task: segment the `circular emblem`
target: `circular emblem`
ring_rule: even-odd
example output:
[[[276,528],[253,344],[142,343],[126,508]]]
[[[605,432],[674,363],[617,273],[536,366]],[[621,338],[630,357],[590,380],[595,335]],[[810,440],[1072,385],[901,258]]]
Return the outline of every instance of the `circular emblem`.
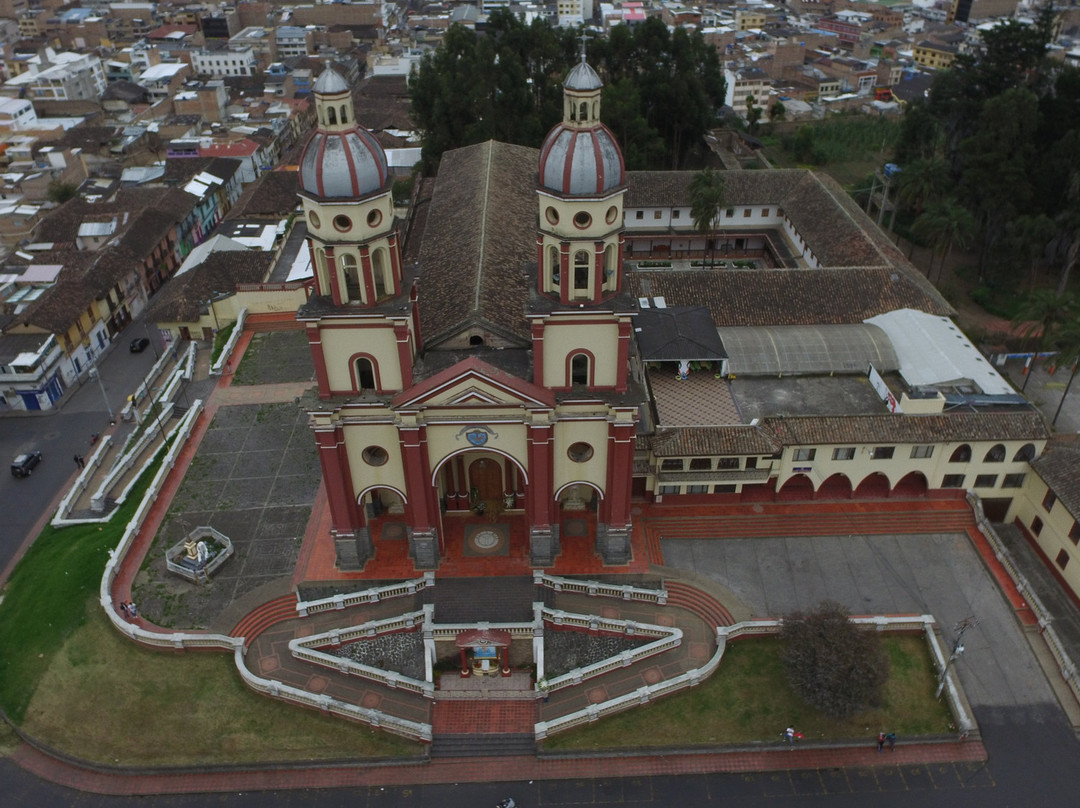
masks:
[[[479,550],[489,550],[494,548],[499,544],[501,537],[496,531],[490,530],[483,530],[475,533],[471,538],[473,545]]]

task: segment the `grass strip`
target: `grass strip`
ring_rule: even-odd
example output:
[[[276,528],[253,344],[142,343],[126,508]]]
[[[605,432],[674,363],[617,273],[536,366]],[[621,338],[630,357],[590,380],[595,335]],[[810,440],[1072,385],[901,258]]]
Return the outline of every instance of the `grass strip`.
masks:
[[[835,720],[806,704],[790,687],[781,659],[782,641],[770,638],[743,639],[728,645],[718,671],[696,687],[576,729],[557,734],[542,742],[546,751],[580,751],[780,743],[782,730],[791,725],[811,740],[839,740],[864,739],[871,745],[879,731],[894,732],[901,737],[952,732],[951,716],[945,704],[932,698],[937,683],[925,641],[921,636],[888,634],[881,637],[891,665],[882,706],[845,720]]]

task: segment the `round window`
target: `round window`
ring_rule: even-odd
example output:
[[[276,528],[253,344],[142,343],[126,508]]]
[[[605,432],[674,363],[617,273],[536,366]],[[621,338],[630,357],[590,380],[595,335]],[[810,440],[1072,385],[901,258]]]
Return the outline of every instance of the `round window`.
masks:
[[[321,227],[321,222],[320,218],[316,212],[313,210],[309,212],[308,216],[310,224],[314,227],[317,228]]]
[[[557,210],[554,207],[550,206],[546,208],[545,217],[550,224],[555,225],[559,224],[559,215]]]
[[[348,216],[341,214],[334,216],[333,223],[336,230],[344,232],[350,230],[352,226],[352,221]]]
[[[591,215],[584,211],[580,211],[574,215],[574,225],[580,229],[588,228],[591,224]]]
[[[568,456],[572,461],[580,463],[586,462],[592,458],[594,453],[593,447],[589,444],[584,442],[576,442],[571,445],[567,451]]]
[[[368,226],[373,228],[378,226],[381,222],[382,218],[382,212],[377,209],[373,209],[368,213],[366,221]]]
[[[388,452],[382,447],[373,445],[363,449],[362,456],[365,462],[373,466],[380,466],[384,464],[388,461]]]
[[[610,225],[615,223],[617,219],[618,215],[618,210],[617,206],[612,205],[608,210],[605,217],[606,223]]]

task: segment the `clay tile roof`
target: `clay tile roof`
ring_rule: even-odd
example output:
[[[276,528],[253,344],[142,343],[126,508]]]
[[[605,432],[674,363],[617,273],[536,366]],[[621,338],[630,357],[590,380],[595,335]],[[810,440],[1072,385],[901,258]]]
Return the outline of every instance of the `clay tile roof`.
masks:
[[[742,427],[698,427],[683,429],[663,429],[645,442],[657,457],[677,457],[714,455],[772,455],[781,450],[781,444],[773,435],[759,428],[747,425]]]
[[[1034,470],[1051,489],[1074,519],[1080,520],[1080,439],[1075,435],[1056,436],[1049,442],[1043,454],[1031,464]]]
[[[142,209],[133,219],[120,241],[121,245],[133,256],[138,260],[145,258],[167,235],[173,226],[178,224],[174,216],[165,211],[154,209]]]
[[[528,263],[536,260],[534,239],[519,237],[535,229],[536,207],[535,187],[538,153],[535,149],[491,141],[448,152],[443,156],[430,207],[420,249],[420,306],[421,326],[429,347],[475,323],[527,344],[531,336],[524,314],[529,291]]]
[[[298,204],[298,175],[297,171],[277,170],[264,173],[256,182],[249,185],[227,214],[225,219],[264,217],[280,218],[288,215],[294,211]]]
[[[269,270],[273,259],[272,253],[253,251],[223,251],[212,253],[197,267],[173,278],[161,288],[147,314],[148,320],[152,322],[196,322],[213,293],[233,289],[237,284],[262,282]]]
[[[1031,408],[1012,411],[990,412],[967,411],[932,415],[911,416],[892,414],[814,417],[776,417],[764,419],[763,426],[774,433],[784,445],[808,445],[870,443],[890,444],[1014,440],[1046,440],[1050,433],[1040,414]]]

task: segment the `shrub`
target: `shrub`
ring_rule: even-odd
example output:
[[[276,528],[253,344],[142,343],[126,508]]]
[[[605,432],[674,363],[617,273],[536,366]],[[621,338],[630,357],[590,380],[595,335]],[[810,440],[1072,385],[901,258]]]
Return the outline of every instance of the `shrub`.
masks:
[[[787,642],[783,657],[793,689],[811,705],[836,718],[844,718],[872,707],[880,706],[884,684],[888,678],[888,661],[876,632],[862,630],[850,621],[847,611],[838,603],[825,600],[807,614],[797,612],[785,617],[780,637]]]

